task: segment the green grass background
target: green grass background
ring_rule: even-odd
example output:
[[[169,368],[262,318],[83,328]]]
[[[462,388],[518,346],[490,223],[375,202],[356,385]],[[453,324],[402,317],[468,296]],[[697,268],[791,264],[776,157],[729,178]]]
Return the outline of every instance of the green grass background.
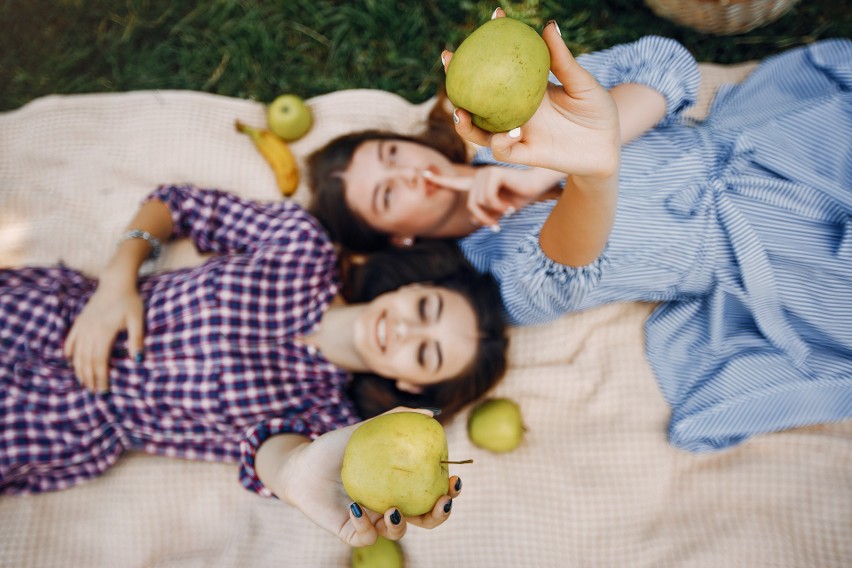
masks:
[[[733,63],[765,56],[823,38],[852,36],[852,3],[848,0],[804,0],[777,22],[745,34],[726,36],[703,35],[655,16],[640,0],[542,0],[525,2],[360,0],[354,3],[328,0],[211,0],[204,2],[169,0],[0,0],[0,111],[14,109],[42,95],[153,89],[190,89],[267,102],[283,92],[294,92],[306,98],[344,88],[374,88],[392,91],[416,103],[433,96],[443,79],[438,57],[443,48],[454,48],[477,26],[487,20],[498,3],[511,15],[539,29],[551,18],[556,19],[570,48],[576,53],[604,48],[652,33],[673,37],[684,43],[700,61]]]

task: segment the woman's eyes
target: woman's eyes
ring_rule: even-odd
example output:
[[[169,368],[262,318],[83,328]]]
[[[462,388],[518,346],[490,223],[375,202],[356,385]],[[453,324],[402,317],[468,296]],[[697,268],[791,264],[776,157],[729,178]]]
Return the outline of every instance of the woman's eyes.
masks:
[[[383,207],[385,210],[389,209],[391,200],[392,186],[388,184],[385,188],[382,198],[383,198]]]

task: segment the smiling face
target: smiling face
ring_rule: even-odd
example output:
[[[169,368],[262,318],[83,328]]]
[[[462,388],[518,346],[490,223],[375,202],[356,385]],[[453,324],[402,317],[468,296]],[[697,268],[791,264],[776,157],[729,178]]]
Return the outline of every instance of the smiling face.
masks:
[[[440,236],[438,232],[456,209],[459,200],[467,197],[452,190],[436,186],[423,177],[422,172],[427,170],[437,175],[453,175],[455,171],[453,164],[442,154],[431,148],[413,142],[391,139],[387,140],[370,140],[360,145],[353,155],[349,167],[341,174],[346,188],[345,197],[347,206],[375,230],[397,237]]]
[[[410,285],[380,296],[368,304],[357,320],[355,328],[355,347],[364,362],[376,374],[397,380],[399,389],[417,393],[422,387],[458,377],[472,364],[477,351],[478,335],[477,319],[472,307],[463,295],[447,288],[419,285]]]

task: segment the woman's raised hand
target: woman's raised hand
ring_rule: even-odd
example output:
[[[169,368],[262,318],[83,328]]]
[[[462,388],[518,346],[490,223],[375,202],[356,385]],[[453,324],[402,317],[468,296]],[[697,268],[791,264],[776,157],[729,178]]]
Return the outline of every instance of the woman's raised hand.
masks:
[[[495,158],[502,161],[546,168],[578,176],[607,177],[617,171],[620,161],[620,142],[618,112],[612,97],[574,58],[563,41],[556,22],[550,21],[541,34],[550,52],[552,72],[563,85],[550,84],[539,108],[527,123],[508,133],[490,133],[473,125],[468,112],[462,109],[455,109],[457,133],[465,139],[479,145],[490,146]],[[442,55],[445,66],[449,64],[452,54],[446,51]],[[503,17],[502,11],[498,10],[495,17]]]
[[[144,308],[142,300],[137,292],[135,275],[131,278],[112,278],[105,275],[100,281],[98,287],[74,322],[65,341],[64,354],[72,362],[76,375],[83,386],[95,392],[102,392],[109,389],[109,358],[117,335],[122,331],[127,331],[127,345],[128,355],[140,362],[142,354],[144,331]]]
[[[443,187],[468,193],[467,207],[471,214],[471,220],[475,225],[495,226],[503,215],[520,209],[544,194],[564,178],[562,173],[540,168],[523,169],[494,166],[486,166],[474,169],[472,176],[439,176],[427,171],[422,173],[430,182]]]
[[[375,512],[357,504],[353,504],[343,488],[340,476],[344,451],[350,437],[359,424],[329,432],[308,443],[302,444],[289,458],[281,471],[279,479],[287,485],[279,497],[300,509],[317,524],[335,534],[349,546],[364,546],[374,543],[378,534],[394,541],[402,538],[410,524],[426,528],[436,528],[450,517],[453,499],[459,495],[460,485],[458,477],[450,477],[447,494],[439,498],[431,511],[420,516],[406,518],[395,508],[382,512]],[[408,410],[431,415],[430,411],[398,408],[389,412]]]

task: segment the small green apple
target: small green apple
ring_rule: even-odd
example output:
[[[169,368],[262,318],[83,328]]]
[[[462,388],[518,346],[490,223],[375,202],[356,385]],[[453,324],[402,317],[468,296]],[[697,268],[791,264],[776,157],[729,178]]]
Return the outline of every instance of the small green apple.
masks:
[[[458,48],[449,63],[446,75],[446,95],[456,107],[465,109],[471,113],[473,124],[492,132],[504,132],[520,126],[529,120],[538,108],[544,96],[548,82],[550,57],[547,45],[537,32],[522,22],[506,17],[491,20],[473,31]]]
[[[269,130],[288,142],[294,141],[303,136],[312,127],[313,119],[310,107],[298,96],[294,94],[286,94],[277,97],[268,105],[267,114],[267,121]]]
[[[405,516],[416,516],[430,511],[438,499],[448,491],[448,449],[444,429],[434,418],[415,412],[406,411],[381,415],[360,425],[352,435],[344,451],[341,478],[345,490],[352,499],[374,511],[383,513],[392,507],[397,507]]]
[[[522,441],[524,429],[520,407],[513,401],[503,398],[494,398],[482,402],[471,411],[468,422],[468,436],[475,445],[493,452],[507,452],[515,449]]]
[[[401,546],[398,542],[379,536],[377,540],[374,544],[368,546],[352,549],[351,560],[351,568],[404,568],[404,558]]]

